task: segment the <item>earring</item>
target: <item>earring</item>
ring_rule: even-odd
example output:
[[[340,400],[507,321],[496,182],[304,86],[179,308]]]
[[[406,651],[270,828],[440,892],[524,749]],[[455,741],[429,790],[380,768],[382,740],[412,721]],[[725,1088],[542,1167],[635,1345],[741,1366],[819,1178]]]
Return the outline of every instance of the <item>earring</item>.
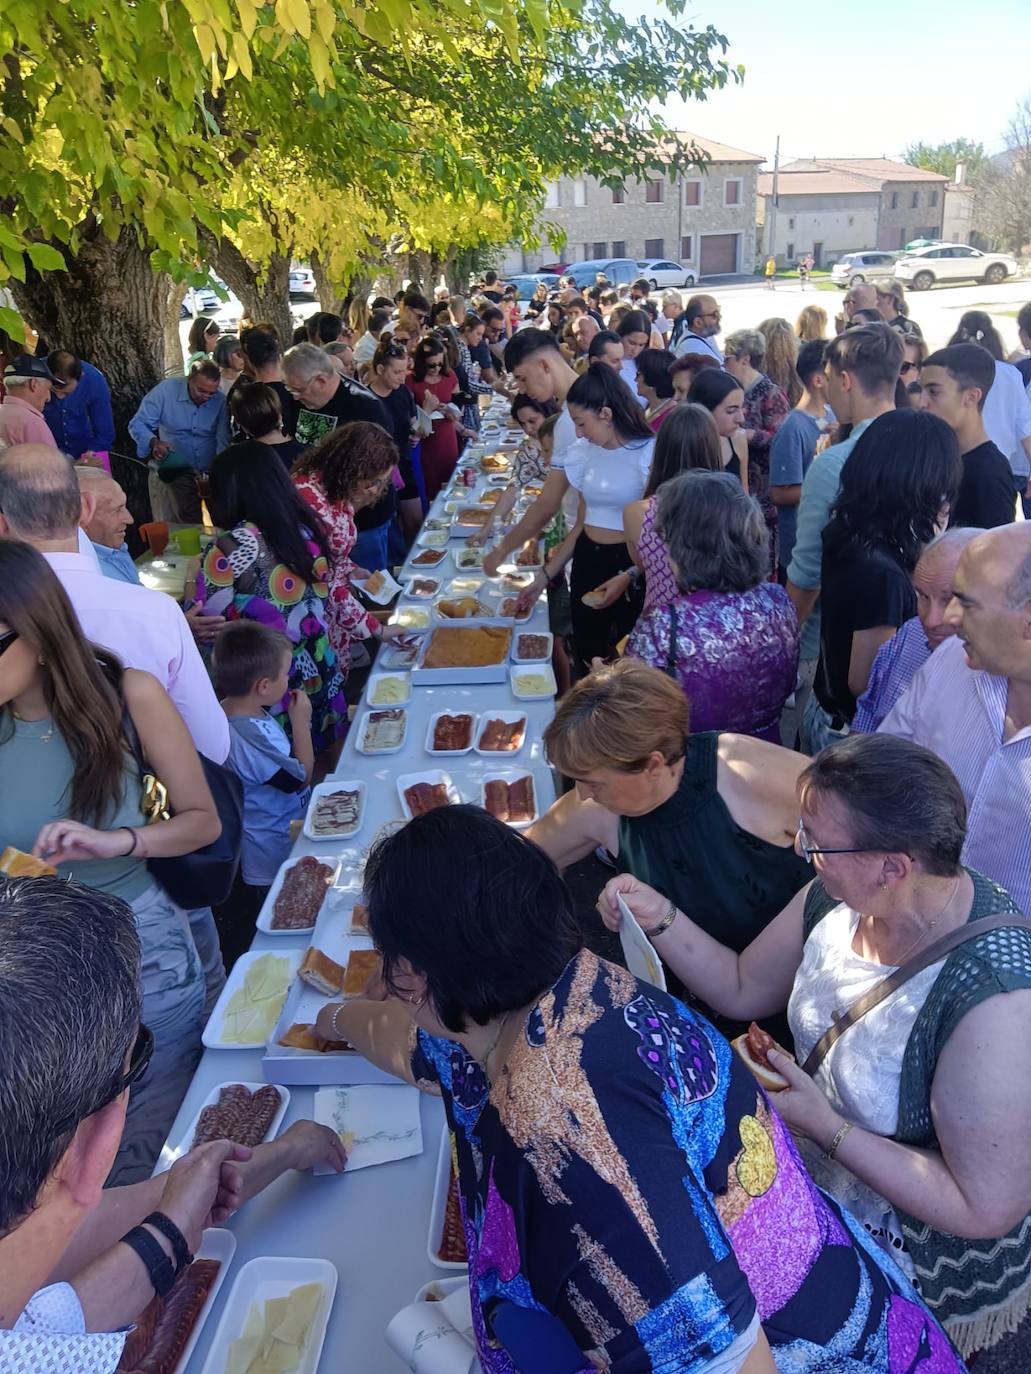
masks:
[[[38,665],[43,667],[47,666],[45,658],[39,657],[38,660]]]

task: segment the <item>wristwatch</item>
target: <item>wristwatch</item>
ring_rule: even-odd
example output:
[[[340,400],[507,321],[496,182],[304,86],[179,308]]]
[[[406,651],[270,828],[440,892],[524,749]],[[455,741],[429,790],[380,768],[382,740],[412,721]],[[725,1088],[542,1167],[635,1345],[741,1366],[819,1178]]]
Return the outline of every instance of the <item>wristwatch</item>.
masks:
[[[671,900],[668,910],[658,924],[650,930],[644,932],[649,940],[653,940],[659,935],[665,932],[675,921],[678,909],[675,902]]]
[[[134,1250],[146,1268],[152,1286],[157,1296],[163,1298],[170,1292],[176,1281],[176,1270],[156,1239],[143,1225],[134,1228],[121,1238],[122,1242]]]

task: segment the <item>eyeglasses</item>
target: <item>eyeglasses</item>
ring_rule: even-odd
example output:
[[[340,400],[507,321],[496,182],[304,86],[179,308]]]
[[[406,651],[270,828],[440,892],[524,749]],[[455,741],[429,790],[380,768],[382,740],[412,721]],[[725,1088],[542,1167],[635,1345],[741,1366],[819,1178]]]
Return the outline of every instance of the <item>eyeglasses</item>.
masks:
[[[909,372],[919,372],[921,365],[907,361],[902,363],[900,370],[900,375],[904,375]]]
[[[814,855],[848,854],[879,852],[871,847],[830,848],[816,847],[809,843],[809,839],[803,823],[800,818],[798,828],[799,847],[805,860],[811,864]]]
[[[19,637],[19,632],[15,630],[10,630],[0,635],[0,658],[8,650]]]
[[[82,1121],[98,1113],[118,1098],[129,1088],[141,1079],[150,1064],[154,1049],[154,1037],[149,1028],[141,1022],[130,1058],[129,1066],[112,1090],[108,1092],[96,1103],[63,1119],[53,1129],[53,1135],[59,1136],[71,1131]]]

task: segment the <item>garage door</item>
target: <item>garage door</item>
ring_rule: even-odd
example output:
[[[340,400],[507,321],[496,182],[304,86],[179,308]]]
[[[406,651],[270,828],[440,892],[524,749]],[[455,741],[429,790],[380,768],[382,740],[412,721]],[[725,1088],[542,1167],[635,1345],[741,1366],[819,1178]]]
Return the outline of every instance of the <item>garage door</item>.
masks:
[[[736,272],[738,268],[737,254],[738,234],[721,234],[719,235],[702,235],[700,249],[700,274],[704,276]]]

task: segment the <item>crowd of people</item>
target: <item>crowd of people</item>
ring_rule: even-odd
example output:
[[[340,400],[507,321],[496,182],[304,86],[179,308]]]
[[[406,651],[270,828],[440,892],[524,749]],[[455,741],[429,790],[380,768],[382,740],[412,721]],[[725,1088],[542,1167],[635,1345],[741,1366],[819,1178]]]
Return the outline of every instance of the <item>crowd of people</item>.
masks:
[[[154,1296],[153,1246],[172,1270],[211,1218],[223,1218],[285,1169],[343,1168],[339,1137],[309,1121],[253,1152],[224,1143],[189,1152],[166,1176],[149,1176],[200,1058],[200,1032],[286,856],[314,783],[333,770],[347,727],[350,665],[405,637],[360,592],[370,574],[398,566],[468,445],[483,442],[482,406],[501,395],[524,439],[511,458],[511,488],[533,493],[483,550],[487,578],[536,538],[545,564],[518,593],[522,612],[546,595],[559,696],[543,740],[561,795],[523,836],[474,807],[441,807],[376,842],[365,869],[365,898],[384,973],[366,997],[326,1007],[319,1028],[404,1080],[443,1095],[455,1144],[480,1361],[489,1374],[633,1367],[723,1374],[855,1369],[950,1374],[1018,1329],[1031,1311],[1031,1092],[1013,1069],[1031,1021],[1031,464],[1031,304],[1018,314],[1021,350],[1012,361],[990,317],[974,309],[932,350],[895,281],[851,286],[836,322],[818,305],[724,335],[716,297],[562,282],[519,309],[514,290],[490,271],[462,298],[410,289],[309,318],[291,341],[260,320],[227,337],[205,316],[190,327],[185,368],[138,399],[127,433],[148,473],[150,510],[128,509],[106,379],[68,349],[21,353],[5,337],[0,462],[0,842],[57,874],[0,879],[0,1198],[0,1366],[50,1371],[115,1370],[127,1327]],[[142,585],[127,539],[149,517],[170,526],[210,524],[181,601]],[[662,960],[665,993],[601,956],[629,910]],[[769,1033],[766,1092],[726,1041]],[[562,873],[596,882],[597,914],[577,913]]]

